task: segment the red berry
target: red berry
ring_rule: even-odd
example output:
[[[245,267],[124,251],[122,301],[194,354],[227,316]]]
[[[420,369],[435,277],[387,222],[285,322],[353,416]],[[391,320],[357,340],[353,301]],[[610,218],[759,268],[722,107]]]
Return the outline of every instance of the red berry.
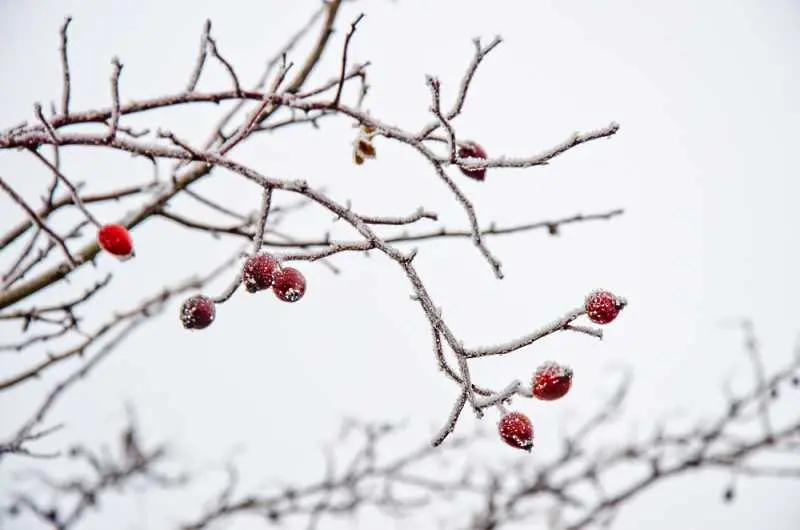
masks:
[[[124,226],[116,224],[108,224],[101,227],[98,231],[97,240],[100,247],[111,254],[121,258],[126,258],[133,255],[133,243],[129,232]]]
[[[614,320],[625,305],[625,301],[617,297],[608,291],[599,290],[592,293],[586,298],[585,305],[585,310],[588,317],[592,322],[599,324],[608,324]]]
[[[529,452],[533,446],[533,438],[534,436],[533,427],[529,418],[525,415],[519,412],[511,412],[504,415],[501,419],[498,425],[498,430],[501,438],[509,445]]]
[[[487,153],[482,146],[472,141],[467,141],[458,145],[458,156],[461,158],[474,158],[485,159],[488,157]],[[462,173],[467,176],[476,180],[481,181],[485,179],[486,168],[480,168],[470,169],[459,167]]]
[[[277,259],[273,256],[269,254],[259,254],[249,258],[246,262],[243,269],[243,282],[247,291],[252,293],[270,288],[273,285],[276,274],[280,271],[280,265]]]
[[[296,269],[290,267],[286,267],[278,271],[274,279],[273,290],[279,299],[288,302],[295,302],[302,298],[306,289],[306,281],[303,275]]]
[[[573,372],[571,368],[552,362],[545,362],[537,368],[533,376],[532,389],[533,395],[542,400],[556,400],[567,394],[570,389],[572,384]]]
[[[183,303],[180,314],[180,318],[183,325],[186,329],[193,329],[197,330],[206,328],[214,321],[216,312],[215,307],[215,302],[207,296],[197,295],[188,299]]]

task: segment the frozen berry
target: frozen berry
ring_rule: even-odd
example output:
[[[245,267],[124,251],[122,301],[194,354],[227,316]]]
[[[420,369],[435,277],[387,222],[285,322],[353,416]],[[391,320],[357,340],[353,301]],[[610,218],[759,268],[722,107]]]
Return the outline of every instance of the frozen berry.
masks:
[[[586,298],[585,305],[585,310],[588,317],[592,322],[599,324],[608,324],[614,320],[625,305],[625,301],[617,297],[608,291],[599,290],[592,293]]]
[[[122,258],[127,258],[133,256],[133,243],[129,232],[124,226],[116,224],[108,224],[101,227],[98,232],[97,239],[99,246],[106,251],[115,256]]]
[[[243,269],[243,282],[245,287],[248,292],[252,293],[270,288],[273,284],[276,274],[280,269],[280,265],[277,259],[273,256],[269,254],[259,254],[249,258],[246,262]]]
[[[458,145],[458,156],[461,158],[471,158],[486,159],[488,155],[482,146],[472,141],[467,141]],[[481,181],[485,180],[486,168],[468,168],[460,167],[461,172],[468,177]]]
[[[306,280],[300,271],[291,267],[287,267],[280,270],[275,276],[273,286],[273,290],[279,299],[288,302],[295,302],[302,298],[306,289]]]
[[[552,362],[545,362],[537,368],[533,376],[532,389],[533,395],[539,399],[544,400],[556,400],[567,394],[570,389],[572,384],[573,372],[571,368]]]
[[[216,312],[215,307],[215,302],[207,296],[197,295],[188,299],[183,303],[180,314],[181,322],[186,329],[193,329],[197,330],[206,328],[214,321]]]
[[[501,438],[509,445],[529,452],[533,446],[533,438],[534,436],[533,427],[529,418],[525,415],[519,412],[511,412],[504,415],[501,419],[498,425],[498,430]]]

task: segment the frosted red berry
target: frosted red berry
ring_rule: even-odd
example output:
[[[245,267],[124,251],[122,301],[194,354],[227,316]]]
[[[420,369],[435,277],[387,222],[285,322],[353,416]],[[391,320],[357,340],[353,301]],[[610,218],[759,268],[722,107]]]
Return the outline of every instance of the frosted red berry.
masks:
[[[273,286],[273,290],[277,297],[282,300],[288,302],[295,302],[302,298],[306,289],[306,281],[301,272],[294,268],[290,267],[284,267],[275,275]]]
[[[458,156],[461,158],[473,158],[486,159],[488,156],[484,148],[475,142],[470,141],[459,144],[458,149]],[[462,173],[468,177],[481,181],[485,180],[486,168],[469,168],[459,167]]]
[[[584,308],[589,319],[593,322],[599,324],[607,324],[613,321],[618,315],[625,304],[624,300],[607,291],[599,290],[590,294],[586,299]]]
[[[124,226],[116,224],[105,224],[99,230],[97,236],[98,245],[104,250],[115,256],[122,258],[126,258],[133,255],[133,243],[132,238],[129,232]]]
[[[180,318],[184,328],[189,329],[197,330],[206,328],[214,321],[216,312],[215,306],[215,302],[207,296],[197,295],[186,300],[181,307]]]
[[[259,254],[249,258],[244,264],[242,280],[245,287],[248,292],[252,293],[270,288],[273,284],[276,276],[280,269],[280,263],[275,257],[269,254]]]
[[[568,393],[572,385],[573,373],[572,369],[566,366],[553,362],[548,361],[539,366],[536,370],[533,376],[532,387],[532,392],[535,397],[542,400],[555,400],[559,399]]]
[[[527,451],[530,451],[533,446],[533,441],[534,433],[532,424],[530,420],[526,415],[519,412],[511,412],[504,415],[501,419],[498,425],[498,430],[501,437],[507,444],[513,447]]]

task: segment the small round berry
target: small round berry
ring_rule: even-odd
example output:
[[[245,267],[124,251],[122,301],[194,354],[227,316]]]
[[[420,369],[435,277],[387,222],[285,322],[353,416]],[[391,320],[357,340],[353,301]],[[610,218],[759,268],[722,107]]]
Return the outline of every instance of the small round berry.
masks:
[[[589,295],[586,299],[584,308],[589,319],[593,322],[599,324],[608,324],[614,320],[625,305],[625,301],[617,297],[608,291],[598,290]]]
[[[98,245],[103,249],[113,255],[122,258],[126,258],[133,255],[133,243],[129,232],[124,226],[116,224],[108,224],[102,226],[99,230],[97,236]]]
[[[273,256],[269,254],[259,254],[249,258],[245,263],[242,276],[244,285],[247,291],[252,293],[270,288],[273,284],[276,275],[280,269],[280,265],[277,259]]]
[[[532,392],[535,397],[542,400],[555,400],[559,399],[568,393],[572,385],[573,373],[572,369],[566,366],[560,365],[554,362],[548,361],[539,366],[533,375]]]
[[[196,295],[186,300],[181,307],[180,318],[184,328],[189,329],[197,330],[206,328],[214,321],[216,312],[215,303],[211,298],[203,295]]]
[[[306,280],[300,271],[291,267],[282,268],[276,275],[273,284],[273,290],[278,298],[287,302],[295,302],[302,298],[306,289]]]
[[[486,159],[488,156],[484,148],[475,142],[471,141],[466,141],[458,145],[458,156],[461,158],[471,158]],[[485,180],[486,168],[467,168],[459,167],[462,173],[468,177],[481,181]]]
[[[534,435],[532,423],[527,416],[519,412],[511,412],[504,415],[501,419],[498,425],[498,430],[501,437],[507,444],[513,447],[527,451],[530,451],[533,446],[533,439]]]

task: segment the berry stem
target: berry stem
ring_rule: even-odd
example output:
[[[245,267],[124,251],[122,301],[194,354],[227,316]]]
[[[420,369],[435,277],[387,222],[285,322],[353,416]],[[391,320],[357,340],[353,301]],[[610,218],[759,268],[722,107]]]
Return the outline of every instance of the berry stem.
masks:
[[[257,222],[255,234],[253,241],[253,255],[257,254],[262,246],[265,232],[265,229],[268,218],[271,205],[271,201],[273,188],[270,186],[265,186],[263,191],[261,208]]]

